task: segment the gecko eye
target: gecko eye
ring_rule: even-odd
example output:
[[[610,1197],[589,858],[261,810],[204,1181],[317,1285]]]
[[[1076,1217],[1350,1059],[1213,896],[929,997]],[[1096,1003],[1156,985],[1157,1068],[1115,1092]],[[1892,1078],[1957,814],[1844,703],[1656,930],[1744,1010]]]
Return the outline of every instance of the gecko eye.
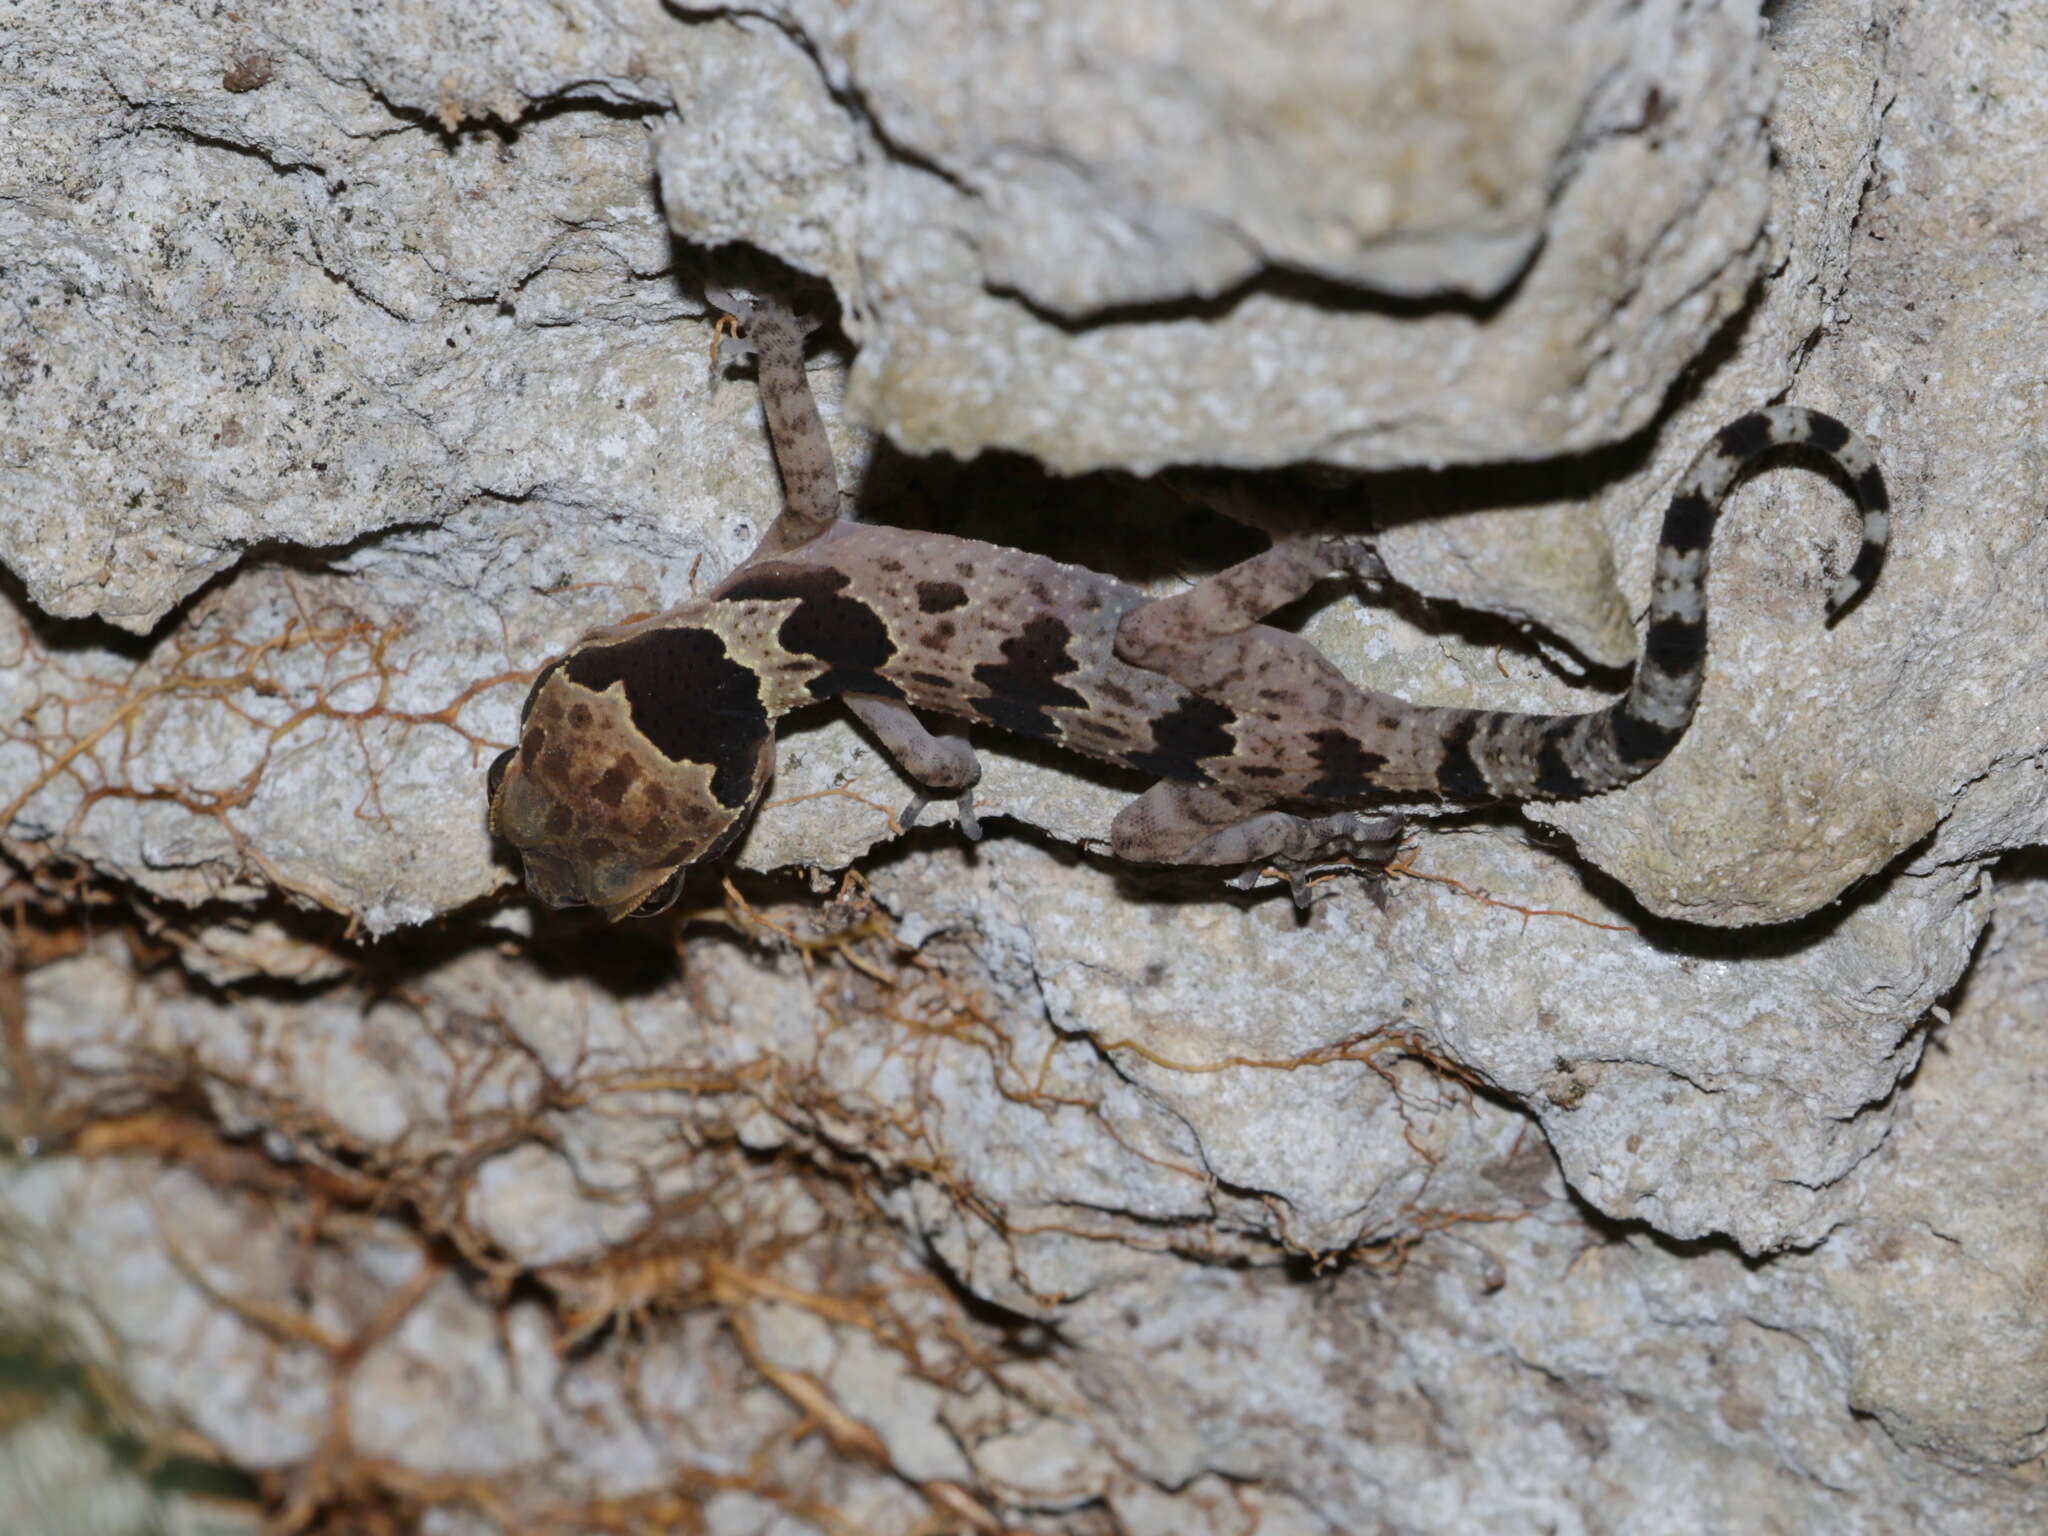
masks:
[[[653,917],[667,911],[678,900],[689,865],[675,869],[663,883],[648,895],[629,915],[635,918]]]
[[[490,801],[496,802],[505,775],[512,761],[517,754],[518,748],[507,748],[494,759],[487,771],[487,796]]]

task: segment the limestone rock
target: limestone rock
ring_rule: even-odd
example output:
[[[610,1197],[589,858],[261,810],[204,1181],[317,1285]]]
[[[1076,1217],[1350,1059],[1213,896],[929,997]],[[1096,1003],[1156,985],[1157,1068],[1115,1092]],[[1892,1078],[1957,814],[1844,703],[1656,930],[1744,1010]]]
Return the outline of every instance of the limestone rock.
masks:
[[[90,1364],[115,1421],[256,1489],[284,1520],[409,1514],[476,1531],[697,1522],[722,1534],[832,1528],[1177,1533],[1486,1527],[2011,1531],[2043,1524],[2037,998],[2048,915],[2040,874],[2044,463],[2040,17],[1868,0],[1674,0],[1435,6],[1047,5],[1021,30],[960,4],[777,0],[737,17],[620,1],[185,11],[45,3],[11,17],[0,191],[0,1026],[0,1305],[14,1334]],[[1891,562],[1866,602],[1830,629],[1821,608],[1853,527],[1840,487],[1790,464],[1742,486],[1716,541],[1708,689],[1695,730],[1643,784],[1575,805],[1427,815],[1394,874],[1329,880],[1315,908],[1104,861],[1092,849],[1135,783],[1009,744],[984,742],[987,843],[893,827],[910,791],[844,721],[792,721],[771,806],[731,869],[696,879],[675,917],[616,929],[523,905],[483,826],[481,781],[536,666],[590,628],[697,592],[742,556],[778,501],[750,384],[713,378],[703,284],[753,260],[737,243],[779,256],[837,316],[811,373],[862,515],[1037,547],[1166,591],[1246,548],[1143,471],[1192,462],[1319,487],[1379,533],[1397,590],[1372,604],[1334,591],[1303,628],[1362,682],[1423,701],[1541,710],[1594,708],[1621,685],[1669,487],[1722,420],[1780,396],[1835,411],[1879,445],[1897,506]],[[54,1467],[74,1442],[44,1444],[9,1414],[0,1467]]]

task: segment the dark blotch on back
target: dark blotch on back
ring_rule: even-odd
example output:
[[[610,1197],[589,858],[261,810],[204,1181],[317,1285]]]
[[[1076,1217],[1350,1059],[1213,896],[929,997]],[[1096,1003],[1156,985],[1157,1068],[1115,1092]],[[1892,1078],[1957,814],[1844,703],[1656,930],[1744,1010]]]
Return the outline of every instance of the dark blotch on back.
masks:
[[[1463,718],[1446,730],[1443,737],[1443,760],[1438,772],[1438,788],[1447,795],[1471,798],[1483,798],[1491,794],[1491,788],[1480,769],[1472,751],[1473,742],[1481,723],[1486,717],[1483,712],[1475,712]]]
[[[590,786],[593,797],[608,807],[615,809],[622,803],[626,792],[640,776],[639,766],[630,756],[622,755]]]
[[[826,668],[807,685],[813,698],[826,698],[849,692],[900,698],[900,690],[880,676],[879,669],[897,652],[884,621],[867,604],[842,594],[850,579],[845,573],[826,566],[795,563],[768,563],[743,572],[715,595],[723,601],[797,599],[799,604],[778,629],[778,641],[788,651],[818,659]]]
[[[1376,787],[1376,775],[1388,762],[1386,755],[1368,750],[1358,739],[1342,729],[1332,727],[1313,733],[1309,738],[1313,746],[1312,757],[1319,776],[1304,788],[1304,794],[1307,798],[1337,802],[1353,801],[1369,795]]]
[[[974,668],[973,679],[988,691],[987,697],[973,701],[977,712],[991,723],[1027,736],[1043,739],[1056,738],[1060,728],[1046,712],[1054,707],[1085,711],[1089,701],[1058,679],[1077,670],[1078,664],[1069,653],[1072,633],[1058,617],[1043,615],[1032,620],[1024,629],[1001,643],[1001,663],[982,663]]]
[[[1163,778],[1199,783],[1212,783],[1212,776],[1200,766],[1201,760],[1231,754],[1237,745],[1230,728],[1238,717],[1232,708],[1205,697],[1189,694],[1153,723],[1151,747],[1126,753],[1125,760],[1130,766]]]
[[[531,711],[534,702],[547,680],[564,665],[566,658],[560,658],[543,667],[536,676],[521,707],[520,718],[523,722]]]
[[[958,582],[926,580],[916,584],[919,612],[928,615],[943,613],[965,606],[968,600],[965,589]]]
[[[712,793],[724,805],[737,808],[749,799],[754,766],[768,725],[755,673],[732,659],[720,637],[707,629],[654,629],[616,644],[587,647],[565,660],[570,680],[597,693],[621,684],[636,729],[670,761],[705,764],[713,768]]]
[[[1537,758],[1536,787],[1539,794],[1553,798],[1571,798],[1583,793],[1588,786],[1569,763],[1565,754],[1566,730],[1554,727],[1545,731]]]

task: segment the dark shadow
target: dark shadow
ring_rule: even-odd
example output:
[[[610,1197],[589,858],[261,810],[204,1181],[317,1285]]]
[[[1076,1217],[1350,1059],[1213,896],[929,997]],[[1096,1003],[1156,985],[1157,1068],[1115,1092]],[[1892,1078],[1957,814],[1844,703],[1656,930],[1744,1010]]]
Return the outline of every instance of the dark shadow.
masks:
[[[15,605],[38,642],[53,653],[108,652],[139,664],[170,636],[193,621],[202,605],[216,592],[255,570],[278,569],[313,576],[335,575],[335,564],[362,550],[396,538],[439,529],[438,522],[412,521],[383,525],[330,545],[315,545],[274,538],[259,539],[244,545],[233,562],[206,578],[172,606],[145,633],[137,634],[98,617],[55,618],[35,605],[18,575],[0,565],[0,600]]]
[[[1183,295],[1167,299],[1104,305],[1076,317],[1048,308],[1018,289],[995,285],[989,292],[1015,303],[1038,320],[1069,334],[1084,334],[1112,327],[1199,321],[1210,324],[1226,319],[1249,299],[1262,296],[1336,315],[1359,314],[1410,321],[1453,315],[1481,324],[1496,317],[1519,295],[1542,252],[1544,241],[1538,238],[1499,290],[1483,296],[1448,290],[1422,295],[1397,294],[1300,268],[1268,265],[1210,296]]]
[[[110,652],[132,662],[144,661],[160,637],[172,626],[177,613],[168,616],[148,633],[139,635],[96,617],[59,618],[37,607],[23,582],[12,569],[0,564],[0,600],[14,607],[38,644],[53,654],[76,654],[95,651]]]
[[[182,1449],[170,1449],[164,1441],[150,1443],[123,1422],[122,1405],[106,1396],[107,1374],[73,1360],[59,1336],[25,1337],[0,1324],[0,1395],[11,1403],[10,1428],[37,1416],[34,1409],[77,1418],[80,1428],[94,1437],[117,1465],[161,1496],[190,1497],[252,1507],[262,1500],[257,1477],[225,1460],[209,1460]],[[32,1515],[38,1508],[37,1490],[28,1488],[25,1512]],[[84,1522],[86,1505],[74,1505],[74,1515]],[[54,1481],[47,1491],[54,1496],[60,1485]]]
[[[1734,961],[1789,958],[1829,939],[1850,915],[1881,900],[1904,878],[1904,868],[1931,845],[1936,832],[1932,832],[1848,888],[1826,906],[1803,917],[1785,922],[1728,928],[1689,923],[1662,917],[1649,911],[1623,886],[1591,863],[1578,859],[1569,839],[1554,834],[1546,841],[1573,864],[1587,889],[1638,930],[1641,940],[1664,952],[1702,960]]]

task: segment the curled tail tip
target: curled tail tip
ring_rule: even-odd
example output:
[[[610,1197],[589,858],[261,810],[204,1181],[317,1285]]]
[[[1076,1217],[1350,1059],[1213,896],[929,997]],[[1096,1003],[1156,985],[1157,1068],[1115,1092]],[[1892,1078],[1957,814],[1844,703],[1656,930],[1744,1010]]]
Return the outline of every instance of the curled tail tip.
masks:
[[[1888,532],[1888,519],[1882,511],[1873,512],[1866,507],[1864,539],[1850,568],[1837,582],[1828,597],[1826,622],[1831,626],[1846,614],[1871,587],[1883,562]]]
[[[1849,609],[1867,588],[1865,584],[1850,576],[1844,576],[1835,584],[1826,601],[1825,626],[1832,627],[1842,619]]]
[[[1882,564],[1889,535],[1889,495],[1876,455],[1865,439],[1832,415],[1804,406],[1778,405],[1747,412],[1717,432],[1712,448],[1719,451],[1718,476],[1724,488],[1750,462],[1779,447],[1800,445],[1829,459],[1845,477],[1856,498],[1862,518],[1862,540],[1850,569],[1836,582],[1827,600],[1827,624],[1832,625],[1852,608],[1872,584]]]

